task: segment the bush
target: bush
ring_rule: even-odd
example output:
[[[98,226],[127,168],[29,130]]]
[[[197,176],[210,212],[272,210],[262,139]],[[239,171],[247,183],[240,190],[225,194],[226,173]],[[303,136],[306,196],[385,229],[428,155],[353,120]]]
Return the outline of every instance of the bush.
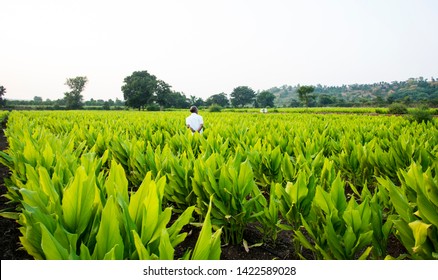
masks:
[[[216,104],[212,104],[209,108],[209,112],[220,112],[222,111],[222,107]]]
[[[160,106],[156,104],[152,104],[146,107],[147,112],[148,111],[160,111]]]
[[[428,123],[428,122],[433,120],[433,117],[431,112],[430,112],[428,107],[423,106],[418,108],[417,108],[411,112],[409,120],[412,122],[422,123],[423,122]]]
[[[407,106],[401,103],[392,103],[388,108],[388,113],[391,114],[407,114],[408,112],[408,110]]]
[[[380,108],[378,108],[374,111],[378,114],[386,114],[387,112],[387,110]]]

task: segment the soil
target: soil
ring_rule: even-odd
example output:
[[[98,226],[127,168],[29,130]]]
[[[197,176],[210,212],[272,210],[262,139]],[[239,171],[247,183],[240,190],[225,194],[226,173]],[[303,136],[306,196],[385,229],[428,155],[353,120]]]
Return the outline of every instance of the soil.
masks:
[[[294,247],[290,233],[286,232],[280,232],[275,243],[269,242],[264,242],[261,246],[250,246],[262,242],[262,234],[256,229],[255,225],[248,225],[244,233],[244,238],[250,247],[247,251],[242,244],[238,245],[222,245],[221,259],[226,260],[271,260],[275,259],[286,260],[300,259],[294,251]],[[20,233],[19,229],[20,225],[14,220],[4,218],[0,216],[0,260],[26,260],[33,259],[21,246],[19,239]],[[185,240],[175,248],[175,257],[180,259],[188,249],[194,249],[199,233],[199,228],[188,226],[182,230],[189,233]],[[7,191],[5,186],[4,179],[10,177],[10,170],[5,166],[0,163],[0,210],[12,207],[8,203],[8,199],[3,196]],[[397,257],[407,252],[399,241],[393,235],[388,242],[388,254],[394,257]],[[8,148],[8,144],[4,132],[7,119],[0,124],[0,150],[2,151]],[[309,252],[304,252],[303,255],[306,259],[314,259],[313,255]]]

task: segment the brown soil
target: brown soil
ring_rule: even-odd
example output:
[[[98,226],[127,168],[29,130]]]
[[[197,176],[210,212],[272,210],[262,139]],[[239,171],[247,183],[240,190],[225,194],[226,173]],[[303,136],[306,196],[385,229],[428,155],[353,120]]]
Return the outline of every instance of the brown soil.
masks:
[[[249,247],[246,251],[245,247],[241,244],[237,245],[223,244],[221,250],[221,260],[272,260],[276,259],[281,260],[286,260],[299,259],[293,252],[293,245],[291,242],[291,237],[288,233],[284,232],[279,233],[275,245],[270,242],[262,242],[263,235],[256,229],[254,225],[248,225],[244,233],[244,240],[246,240]],[[200,229],[190,226],[182,230],[189,233],[185,240],[175,249],[175,257],[180,258],[188,250],[193,250],[197,241]],[[259,246],[251,246],[251,245],[263,243]],[[311,259],[311,256],[306,256]]]

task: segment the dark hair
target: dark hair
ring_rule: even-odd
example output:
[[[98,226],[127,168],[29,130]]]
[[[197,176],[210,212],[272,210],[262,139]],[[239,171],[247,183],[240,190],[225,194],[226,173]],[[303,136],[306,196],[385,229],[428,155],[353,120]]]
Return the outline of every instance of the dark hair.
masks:
[[[190,108],[190,112],[193,113],[197,113],[198,111],[197,107],[195,106],[191,106]]]

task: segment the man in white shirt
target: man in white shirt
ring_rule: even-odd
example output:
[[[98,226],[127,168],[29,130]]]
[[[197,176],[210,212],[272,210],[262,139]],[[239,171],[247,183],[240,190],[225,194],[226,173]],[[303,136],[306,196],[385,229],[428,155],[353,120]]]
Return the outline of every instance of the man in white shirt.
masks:
[[[198,110],[196,106],[192,106],[190,109],[191,114],[190,116],[186,118],[186,126],[193,132],[191,133],[197,132],[202,133],[203,131],[203,120],[202,116],[198,115]]]

